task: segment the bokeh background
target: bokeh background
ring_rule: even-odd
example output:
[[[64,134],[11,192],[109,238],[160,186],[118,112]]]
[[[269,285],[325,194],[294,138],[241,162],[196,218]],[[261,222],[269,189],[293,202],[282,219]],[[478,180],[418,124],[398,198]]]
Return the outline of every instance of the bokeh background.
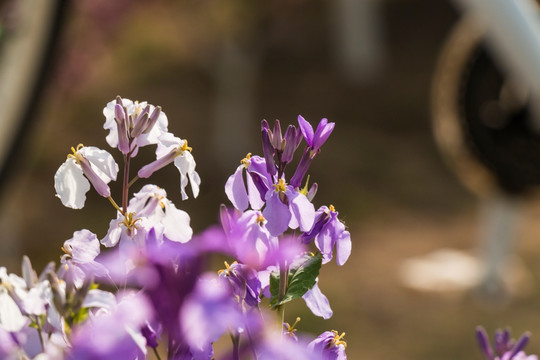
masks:
[[[202,181],[200,197],[181,202],[177,169],[170,167],[157,173],[152,182],[166,189],[171,200],[190,214],[195,232],[217,222],[219,205],[227,202],[222,186],[247,152],[261,153],[259,128],[261,119],[295,125],[299,113],[315,125],[323,116],[336,123],[335,131],[310,169],[311,179],[319,183],[315,206],[334,204],[352,234],[353,252],[347,264],[338,268],[334,262],[324,266],[319,283],[336,313],[328,322],[312,316],[302,302],[287,308],[288,321],[301,316],[300,328],[317,334],[330,328],[346,332],[349,359],[481,359],[474,337],[475,325],[483,324],[490,332],[510,325],[517,336],[526,329],[532,331],[531,353],[540,352],[540,248],[536,245],[540,237],[540,208],[530,196],[520,202],[519,222],[512,251],[519,257],[521,280],[502,300],[487,301],[472,288],[459,286],[451,291],[420,291],[404,286],[400,276],[405,260],[447,247],[475,255],[481,236],[480,201],[459,182],[442,157],[433,137],[431,113],[431,86],[437,61],[446,38],[461,16],[452,2],[437,0],[283,0],[263,1],[221,0],[177,1],[79,0],[65,3],[58,37],[38,96],[31,104],[30,118],[16,139],[0,181],[0,262],[18,274],[21,255],[28,254],[37,269],[60,257],[60,247],[75,231],[85,227],[103,237],[115,212],[107,201],[90,191],[84,210],[66,209],[54,195],[53,175],[72,147],[80,143],[107,149],[102,108],[117,95],[162,106],[168,117],[170,131],[190,141]],[[18,30],[15,1],[1,1],[3,38]],[[134,162],[140,166],[152,160],[153,152],[144,148]]]

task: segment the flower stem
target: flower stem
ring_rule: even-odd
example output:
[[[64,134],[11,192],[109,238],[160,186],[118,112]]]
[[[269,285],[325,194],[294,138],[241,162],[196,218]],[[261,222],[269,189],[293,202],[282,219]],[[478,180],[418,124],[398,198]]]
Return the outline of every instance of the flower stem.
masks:
[[[139,178],[140,177],[136,176],[129,182],[128,187],[129,189]]]
[[[157,359],[160,360],[161,360],[161,358],[158,351],[157,352],[157,348],[152,348]]]
[[[129,170],[131,154],[129,152],[126,157],[125,155],[124,158],[124,164],[123,185],[122,207],[123,211],[121,212],[125,215],[127,212],[128,199],[129,191],[128,193],[129,187]]]
[[[115,208],[118,211],[122,213],[122,209],[119,207],[111,196],[109,196],[108,199]]]
[[[233,352],[232,359],[235,360],[239,360],[239,336],[240,335],[231,333],[230,335],[233,345]]]

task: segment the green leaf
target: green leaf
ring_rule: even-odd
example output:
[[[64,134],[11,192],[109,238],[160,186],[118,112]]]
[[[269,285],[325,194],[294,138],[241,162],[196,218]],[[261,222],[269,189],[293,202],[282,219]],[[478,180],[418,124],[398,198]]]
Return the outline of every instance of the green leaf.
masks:
[[[279,270],[272,272],[270,276],[270,290],[271,294],[270,305],[274,308],[297,298],[301,297],[310,289],[315,285],[322,262],[322,254],[319,253],[315,255],[306,254],[293,262],[289,268],[288,285],[285,293],[280,302],[279,299]]]

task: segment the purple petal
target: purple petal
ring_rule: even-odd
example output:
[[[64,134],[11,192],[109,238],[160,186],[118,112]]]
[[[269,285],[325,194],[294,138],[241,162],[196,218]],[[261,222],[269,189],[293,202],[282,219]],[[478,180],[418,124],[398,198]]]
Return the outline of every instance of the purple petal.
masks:
[[[272,236],[276,236],[280,235],[285,232],[288,228],[289,223],[291,219],[291,214],[288,206],[283,203],[279,198],[279,193],[270,189],[266,197],[266,206],[263,211],[263,215],[267,221],[267,228]]]
[[[236,209],[243,211],[248,208],[248,198],[242,172],[243,172],[244,165],[240,165],[236,170],[234,174],[229,177],[225,185],[225,192],[228,198]]]
[[[332,317],[333,313],[328,300],[326,296],[323,294],[318,286],[318,283],[315,283],[315,285],[303,295],[303,299],[305,300],[306,304],[311,311],[315,315],[323,318],[328,319]]]
[[[351,253],[351,249],[352,245],[349,231],[343,231],[339,238],[337,239],[336,246],[336,261],[339,266],[343,265],[349,257]]]
[[[316,132],[314,136],[312,147],[314,149],[319,149],[326,141],[334,129],[335,123],[327,123],[327,119],[323,118],[325,119],[322,119],[317,128]]]
[[[310,123],[305,120],[300,114],[298,117],[299,126],[302,133],[306,141],[310,147],[312,147],[314,135],[314,132],[312,127]]]
[[[315,210],[313,204],[308,200],[306,196],[294,190],[289,185],[285,193],[289,200],[289,205],[292,215],[292,224],[291,228],[296,228],[297,223],[301,231],[305,232],[309,231],[312,227],[314,222],[315,216]]]

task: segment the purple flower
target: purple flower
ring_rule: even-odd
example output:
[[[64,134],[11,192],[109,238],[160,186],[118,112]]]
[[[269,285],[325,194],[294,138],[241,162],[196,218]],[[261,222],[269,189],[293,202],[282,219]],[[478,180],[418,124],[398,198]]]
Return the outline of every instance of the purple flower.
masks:
[[[225,185],[225,192],[228,198],[236,209],[243,211],[247,209],[249,204],[253,210],[260,210],[264,205],[264,197],[272,182],[271,176],[266,173],[265,164],[265,160],[258,156],[252,156],[249,152],[241,162],[241,165],[237,168],[234,174],[230,176]],[[244,170],[246,180],[244,182]]]
[[[320,354],[324,360],[346,360],[347,358],[345,352],[346,346],[346,342],[342,340],[345,335],[345,332],[338,336],[338,332],[334,330],[324,332],[320,335],[308,345],[308,350],[309,350],[316,354]]]
[[[251,307],[257,307],[260,301],[261,283],[258,278],[257,272],[253,269],[243,264],[239,264],[235,261],[230,266],[226,261],[225,263],[226,269],[218,271],[219,276],[228,280],[233,293],[240,302],[244,302]]]
[[[328,123],[328,119],[324,118],[320,121],[315,132],[314,132],[313,128],[310,123],[306,121],[303,117],[299,115],[298,119],[300,130],[302,133],[311,150],[316,154],[320,149],[320,148],[326,141],[334,129],[335,123]]]
[[[283,179],[279,179],[278,183],[274,185],[274,189],[269,189],[265,197],[266,201],[266,205],[262,215],[268,220],[267,227],[271,235],[278,236],[285,232],[288,228],[295,229],[299,227],[301,231],[308,231],[313,226],[315,211],[312,203],[308,200],[306,196],[296,190],[291,186],[286,184]]]
[[[337,219],[338,213],[331,204],[329,207],[323,206],[316,211],[316,219],[310,231],[301,236],[302,241],[307,244],[315,238],[315,244],[323,255],[323,264],[327,263],[332,259],[334,246],[336,249],[336,261],[339,266],[343,265],[347,260],[351,252],[351,244],[350,233],[345,229],[345,225]]]
[[[494,340],[494,347],[493,349],[489,343],[487,333],[483,327],[480,326],[476,328],[476,337],[481,350],[486,360],[538,360],[537,355],[526,355],[524,351],[523,351],[529,341],[530,335],[527,333],[523,334],[517,342],[516,342],[510,338],[510,333],[507,329],[503,331],[499,330],[495,333]]]
[[[152,317],[152,311],[149,302],[142,294],[132,294],[119,299],[117,307],[109,312],[103,309],[99,311],[80,327],[75,329],[71,338],[72,348],[67,358],[80,360],[101,359],[130,359],[143,358],[146,351],[146,340],[140,332],[146,321]]]
[[[239,304],[233,300],[231,289],[225,280],[213,274],[208,273],[203,275],[198,279],[193,292],[186,299],[182,307],[179,318],[185,339],[190,348],[195,359],[210,359],[207,356],[212,354],[212,343],[218,340],[224,332],[230,329],[236,329],[245,327],[245,319]]]

